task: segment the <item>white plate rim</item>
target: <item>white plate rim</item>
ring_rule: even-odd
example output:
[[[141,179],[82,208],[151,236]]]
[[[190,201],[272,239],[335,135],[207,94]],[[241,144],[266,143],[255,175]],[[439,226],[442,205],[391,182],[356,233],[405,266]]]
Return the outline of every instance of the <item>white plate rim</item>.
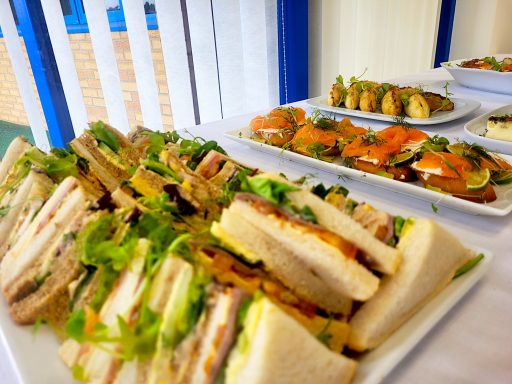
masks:
[[[477,134],[476,132],[477,128],[486,127],[487,119],[492,115],[497,114],[495,115],[503,114],[512,113],[512,103],[493,110],[477,117],[471,120],[464,125],[464,132],[476,142],[485,146],[491,150],[494,149],[493,146],[499,151],[507,154],[512,155],[512,142],[490,138]]]
[[[340,165],[319,160],[309,157],[287,150],[269,145],[250,139],[248,134],[250,130],[249,126],[241,129],[237,129],[225,132],[224,136],[230,139],[244,144],[261,152],[292,161],[331,173],[345,176],[353,180],[361,181],[368,184],[400,193],[426,201],[436,205],[443,206],[474,215],[505,216],[512,211],[512,201],[507,199],[508,203],[502,207],[495,206],[498,204],[506,204],[498,196],[497,200],[489,204],[472,202],[431,190],[409,183],[402,182]],[[512,199],[512,187],[508,187],[505,192]],[[504,190],[497,186],[496,190],[497,194]],[[504,156],[507,160],[512,161],[512,157]]]
[[[481,105],[481,102],[475,100],[462,98],[450,98],[455,104],[455,109],[452,111],[444,112],[440,115],[424,119],[405,117],[404,120],[408,123],[418,125],[432,125],[446,123],[458,119],[467,115],[478,109]],[[306,100],[305,102],[310,106],[321,110],[343,115],[382,121],[393,122],[396,117],[380,113],[366,112],[358,110],[354,110],[341,107],[336,107],[327,105],[327,96],[320,96]]]

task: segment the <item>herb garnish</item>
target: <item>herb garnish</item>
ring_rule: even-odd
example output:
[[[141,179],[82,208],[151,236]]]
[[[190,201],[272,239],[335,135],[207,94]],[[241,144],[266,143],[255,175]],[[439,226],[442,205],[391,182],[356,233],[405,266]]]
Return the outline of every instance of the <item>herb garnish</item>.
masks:
[[[366,134],[362,136],[361,137],[362,142],[367,145],[370,145],[374,144],[378,146],[384,143],[384,139],[380,138],[382,137],[377,136],[377,132],[370,128],[369,128]]]
[[[466,273],[472,269],[484,259],[484,255],[485,254],[481,253],[476,256],[467,262],[458,269],[457,270],[454,275],[454,279]]]

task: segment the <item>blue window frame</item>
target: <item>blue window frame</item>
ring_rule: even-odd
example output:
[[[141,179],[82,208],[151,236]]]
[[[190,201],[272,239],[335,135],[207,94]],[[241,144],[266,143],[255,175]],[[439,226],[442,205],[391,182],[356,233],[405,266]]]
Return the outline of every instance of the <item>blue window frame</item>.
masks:
[[[111,31],[126,31],[126,26],[122,0],[108,0],[105,2],[107,9],[107,13],[110,25]],[[60,0],[63,1],[69,1],[76,11],[77,17],[80,22],[76,25],[68,24],[66,20],[68,33],[81,33],[88,32],[88,29],[86,17],[83,5],[83,0]],[[148,29],[158,29],[155,7],[154,6],[154,0],[140,0],[145,2],[146,18]]]
[[[85,33],[89,32],[85,13],[83,5],[83,0],[60,0],[61,5],[68,33]],[[125,31],[126,29],[122,0],[107,0],[106,2],[108,19],[110,24],[111,31]],[[144,2],[144,6],[146,13],[146,19],[149,30],[158,29],[154,0],[140,0]],[[13,0],[9,0],[11,5],[17,26],[18,25],[17,16],[13,4]],[[0,39],[3,35],[0,28]],[[18,33],[21,33],[18,27]]]

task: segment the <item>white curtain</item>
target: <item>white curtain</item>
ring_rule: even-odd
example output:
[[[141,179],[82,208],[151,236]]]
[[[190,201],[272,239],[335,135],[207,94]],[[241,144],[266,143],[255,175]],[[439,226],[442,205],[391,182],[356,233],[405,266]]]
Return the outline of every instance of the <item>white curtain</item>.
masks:
[[[310,14],[310,62],[315,65],[310,66],[310,97],[325,93],[339,73],[347,79],[354,75],[359,75],[367,68],[364,78],[379,81],[427,69],[432,67],[434,57],[441,0],[319,0],[309,0]],[[316,24],[320,22],[321,28]]]

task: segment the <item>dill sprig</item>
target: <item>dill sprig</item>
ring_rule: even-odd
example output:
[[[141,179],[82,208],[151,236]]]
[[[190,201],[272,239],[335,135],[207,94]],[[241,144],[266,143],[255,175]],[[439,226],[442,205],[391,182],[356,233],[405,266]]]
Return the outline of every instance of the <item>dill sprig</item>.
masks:
[[[371,145],[374,144],[378,146],[384,143],[384,139],[378,136],[377,137],[377,132],[370,128],[369,128],[366,134],[362,136],[361,137],[362,142],[367,145]]]
[[[433,113],[443,109],[444,107],[448,106],[450,102],[449,97],[450,96],[454,94],[452,93],[450,93],[448,89],[449,84],[448,81],[447,81],[443,87],[445,90],[445,96],[441,103],[441,106],[432,112]]]
[[[407,129],[409,129],[413,127],[406,121],[406,117],[402,115],[398,115],[400,116],[395,116],[393,117],[393,121],[395,125],[401,126]]]

